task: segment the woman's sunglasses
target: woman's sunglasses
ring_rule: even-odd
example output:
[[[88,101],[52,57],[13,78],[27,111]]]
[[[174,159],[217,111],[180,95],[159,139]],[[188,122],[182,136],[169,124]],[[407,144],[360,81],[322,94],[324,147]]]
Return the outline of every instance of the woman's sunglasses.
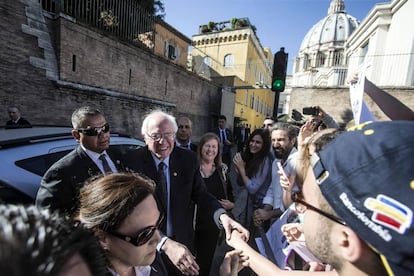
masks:
[[[145,228],[140,231],[136,235],[132,237],[127,235],[123,235],[118,233],[113,232],[109,233],[114,236],[132,244],[135,246],[141,246],[147,243],[153,236],[158,229],[163,220],[164,216],[160,216],[159,220],[155,226],[149,226]]]

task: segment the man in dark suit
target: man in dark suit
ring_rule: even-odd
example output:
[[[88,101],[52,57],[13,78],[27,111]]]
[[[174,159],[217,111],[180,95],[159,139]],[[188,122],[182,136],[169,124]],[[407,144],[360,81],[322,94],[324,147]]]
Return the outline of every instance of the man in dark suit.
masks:
[[[178,128],[176,135],[176,145],[185,149],[188,149],[197,152],[197,145],[192,142],[191,139],[192,131],[192,127],[193,125],[191,120],[187,117],[183,116],[183,117],[178,118],[177,122]]]
[[[217,134],[220,139],[220,141],[222,148],[222,161],[227,165],[229,169],[231,168],[230,164],[232,159],[231,153],[231,149],[233,144],[233,135],[232,131],[228,128],[226,128],[226,123],[227,119],[224,115],[220,115],[218,119],[218,128],[217,128],[211,132],[213,132]]]
[[[243,123],[241,123],[239,127],[234,131],[236,131],[235,136],[235,141],[237,145],[237,150],[238,152],[242,151],[245,145],[249,135],[248,131]]]
[[[6,126],[5,127],[6,129],[19,128],[28,128],[32,127],[30,123],[25,119],[22,116],[21,118],[21,113],[18,107],[9,107],[8,110],[8,112],[10,120],[6,122]]]
[[[122,170],[122,164],[120,160],[120,154],[109,150],[110,136],[109,126],[103,114],[98,110],[88,106],[84,106],[74,111],[72,115],[72,124],[73,126],[72,135],[79,144],[79,146],[51,166],[42,178],[40,187],[37,194],[36,201],[37,206],[61,211],[71,215],[77,210],[78,204],[79,190],[83,185],[85,180],[93,176],[115,172]]]
[[[207,190],[201,176],[195,153],[175,146],[174,140],[178,127],[174,117],[162,111],[153,111],[144,119],[141,131],[147,146],[130,153],[126,157],[125,162],[128,167],[153,179],[157,184],[155,193],[158,207],[165,216],[165,223],[161,224],[160,230],[164,233],[158,248],[163,254],[169,275],[197,275],[199,268],[191,251],[194,247],[194,231],[193,227],[194,215],[194,203],[205,210],[218,225],[224,227],[227,237],[231,236],[232,229],[241,232],[248,238],[248,232],[238,223],[230,218],[221,207],[216,198],[211,195]]]

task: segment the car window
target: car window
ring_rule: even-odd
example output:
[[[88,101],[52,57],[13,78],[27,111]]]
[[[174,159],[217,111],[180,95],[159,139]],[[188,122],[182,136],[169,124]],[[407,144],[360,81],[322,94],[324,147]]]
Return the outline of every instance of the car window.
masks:
[[[15,162],[16,166],[17,166],[42,177],[46,172],[53,164],[72,150],[73,149],[68,149],[63,151],[55,152],[50,152],[50,153],[25,159],[19,160]],[[141,147],[140,145],[122,144],[115,145],[111,145],[111,148],[115,148],[118,151],[123,155],[129,152]],[[55,151],[58,148],[54,148]]]
[[[15,162],[16,166],[17,166],[42,177],[49,167],[50,167],[57,161],[71,151],[72,150],[66,150],[64,151],[63,151],[37,156],[25,159],[19,160]]]
[[[120,155],[123,155],[131,151],[132,151],[141,147],[140,145],[123,144],[120,144],[116,145],[111,145],[111,148],[114,148],[122,154]]]

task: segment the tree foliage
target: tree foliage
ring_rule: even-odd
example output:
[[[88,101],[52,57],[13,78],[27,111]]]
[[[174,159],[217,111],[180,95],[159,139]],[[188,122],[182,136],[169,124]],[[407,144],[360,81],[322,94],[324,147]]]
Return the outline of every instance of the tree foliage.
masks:
[[[138,3],[146,10],[151,14],[155,15],[161,18],[164,18],[165,14],[165,11],[163,2],[160,0],[137,0]]]

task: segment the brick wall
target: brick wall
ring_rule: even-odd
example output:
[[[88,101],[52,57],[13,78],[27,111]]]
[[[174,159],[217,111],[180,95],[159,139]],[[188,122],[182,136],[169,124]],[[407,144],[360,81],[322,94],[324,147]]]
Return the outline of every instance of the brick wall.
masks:
[[[47,79],[45,70],[36,68],[29,63],[30,57],[45,58],[44,50],[38,47],[38,38],[22,32],[22,25],[28,22],[23,1],[2,1],[0,23],[3,27],[0,32],[0,106],[2,111],[0,115],[0,123],[8,121],[7,106],[14,105],[20,107],[24,116],[33,124],[70,125],[70,116],[74,109],[82,105],[89,104],[99,107],[106,115],[107,119],[113,126],[115,130],[136,136],[140,136],[140,126],[144,115],[151,109],[160,108],[172,111],[176,116],[184,114],[193,119],[195,127],[194,132],[195,140],[211,127],[212,115],[220,112],[221,92],[218,87],[171,63],[144,50],[107,36],[102,33],[74,23],[70,20],[61,18],[48,20],[48,28],[53,41],[58,62],[60,80],[76,84],[109,90],[121,94],[101,93],[71,88]],[[73,56],[76,56],[76,67],[73,69]],[[135,96],[135,98],[115,96],[120,94],[126,96]]]

